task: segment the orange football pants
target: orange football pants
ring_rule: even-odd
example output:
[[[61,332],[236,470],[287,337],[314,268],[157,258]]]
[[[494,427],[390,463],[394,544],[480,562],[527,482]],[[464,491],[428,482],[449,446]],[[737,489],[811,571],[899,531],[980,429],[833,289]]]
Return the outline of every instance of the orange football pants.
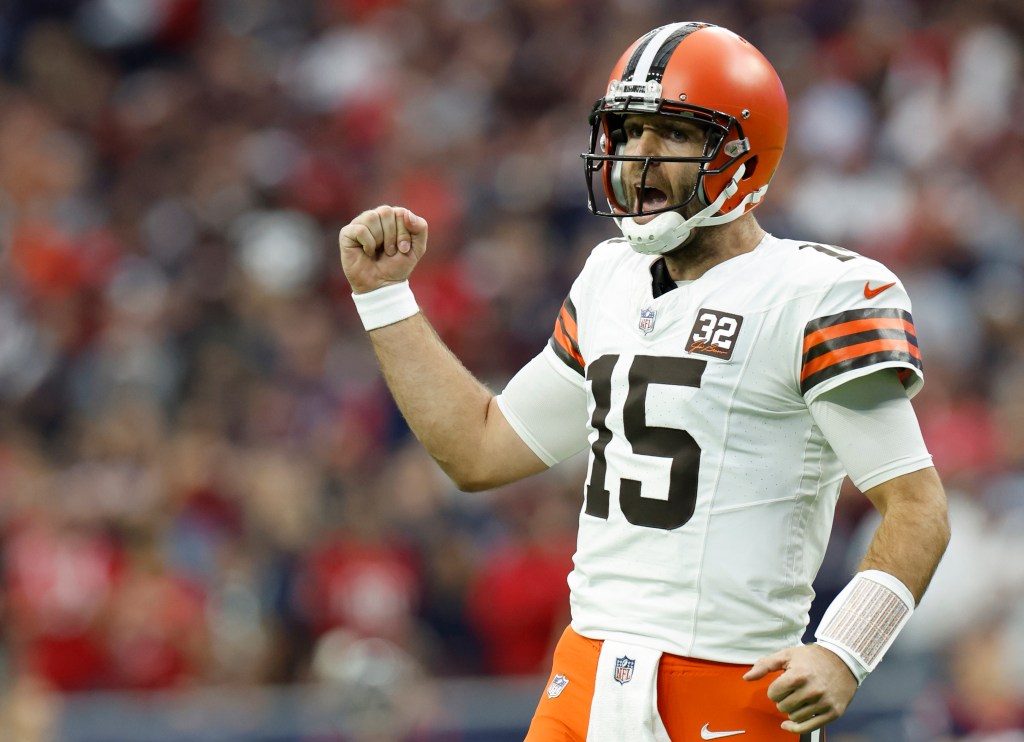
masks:
[[[660,660],[657,683],[658,709],[672,742],[699,742],[724,736],[717,733],[743,729],[743,734],[728,735],[728,742],[746,740],[750,742],[825,742],[824,729],[798,737],[781,729],[780,724],[787,718],[767,696],[767,688],[780,673],[776,672],[758,681],[747,682],[741,678],[750,666],[690,659],[664,653]],[[544,690],[525,742],[586,742],[599,656],[603,642],[586,638],[567,627],[556,647],[548,688],[556,675],[563,675],[570,680],[556,697],[552,697]]]

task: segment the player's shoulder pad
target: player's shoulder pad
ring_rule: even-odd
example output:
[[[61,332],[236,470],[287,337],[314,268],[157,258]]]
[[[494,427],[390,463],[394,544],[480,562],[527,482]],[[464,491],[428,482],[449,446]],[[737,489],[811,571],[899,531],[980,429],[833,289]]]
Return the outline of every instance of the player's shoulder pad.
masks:
[[[645,264],[650,262],[650,256],[643,256],[633,250],[624,238],[611,238],[596,245],[589,255],[581,272],[581,277],[588,277],[592,279],[602,275],[615,275],[625,269],[627,265]]]
[[[903,291],[895,274],[881,262],[839,246],[792,240],[780,240],[779,258],[782,263],[779,267],[791,281],[801,284],[810,291],[841,292],[853,298],[858,294],[869,300],[880,296],[891,289],[895,289],[892,293],[899,293]]]
[[[848,379],[882,368],[896,368],[910,395],[916,394],[923,380],[921,358],[908,294],[896,275],[880,262],[851,253],[832,259],[842,264],[841,268],[815,266],[817,280],[825,279],[820,294],[805,322],[802,341],[801,390],[807,398],[811,399]]]
[[[794,271],[801,275],[820,281],[830,279],[834,280],[853,269],[864,267],[870,264],[881,266],[877,261],[846,248],[828,244],[794,240],[779,239],[780,258],[789,271]]]
[[[624,238],[610,238],[599,243],[594,247],[588,259],[588,262],[594,261],[617,260],[635,253]]]

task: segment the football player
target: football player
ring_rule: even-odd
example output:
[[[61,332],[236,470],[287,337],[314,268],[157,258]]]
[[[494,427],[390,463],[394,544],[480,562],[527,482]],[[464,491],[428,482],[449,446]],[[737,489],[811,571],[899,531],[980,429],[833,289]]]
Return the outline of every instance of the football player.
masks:
[[[340,231],[341,258],[356,304],[394,397],[417,437],[462,490],[484,490],[536,473],[588,447],[589,465],[570,587],[572,618],[559,643],[527,740],[706,740],[735,737],[767,742],[823,739],[823,726],[839,717],[912,614],[950,538],[944,492],[924,443],[910,400],[924,379],[908,294],[896,276],[880,263],[845,249],[767,235],[752,212],[764,197],[785,147],[788,103],[776,71],[756,48],[729,30],[706,23],[675,23],[650,31],[624,51],[591,115],[590,150],[582,155],[593,213],[614,219],[624,236],[597,245],[566,297],[548,345],[495,397],[442,344],[418,309],[407,279],[426,249],[428,224],[405,208],[384,206],[365,212]],[[881,522],[857,574],[828,608],[811,644],[801,643],[841,484],[847,474],[880,512]]]

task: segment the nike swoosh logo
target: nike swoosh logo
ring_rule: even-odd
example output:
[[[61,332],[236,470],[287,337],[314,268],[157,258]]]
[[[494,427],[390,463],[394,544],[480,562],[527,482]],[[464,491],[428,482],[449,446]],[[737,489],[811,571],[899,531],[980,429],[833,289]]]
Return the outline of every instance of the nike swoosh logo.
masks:
[[[705,724],[701,731],[701,738],[704,740],[711,740],[745,734],[745,730],[724,731],[718,732],[713,732],[708,729],[709,725]]]
[[[874,298],[883,292],[895,285],[895,282],[889,283],[876,288],[870,288],[870,282],[866,282],[864,288],[864,294],[865,298],[870,299]]]

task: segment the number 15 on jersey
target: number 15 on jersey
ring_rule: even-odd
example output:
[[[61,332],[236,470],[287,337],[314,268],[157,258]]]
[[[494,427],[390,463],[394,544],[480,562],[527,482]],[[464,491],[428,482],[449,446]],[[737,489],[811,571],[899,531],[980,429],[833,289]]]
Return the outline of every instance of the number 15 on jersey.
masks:
[[[650,384],[699,388],[708,361],[685,357],[639,356],[632,358],[628,373],[628,389],[622,407],[623,433],[632,453],[671,460],[667,499],[644,496],[642,481],[622,478],[619,484],[619,506],[627,521],[637,526],[672,530],[685,524],[693,515],[696,502],[701,449],[690,433],[682,429],[652,426],[647,422],[646,403]],[[592,446],[591,469],[586,494],[585,513],[595,517],[608,519],[610,494],[607,488],[608,467],[605,450],[614,436],[607,422],[612,403],[612,373],[620,359],[619,355],[604,355],[587,366],[587,375],[595,402],[591,424],[599,433]]]

